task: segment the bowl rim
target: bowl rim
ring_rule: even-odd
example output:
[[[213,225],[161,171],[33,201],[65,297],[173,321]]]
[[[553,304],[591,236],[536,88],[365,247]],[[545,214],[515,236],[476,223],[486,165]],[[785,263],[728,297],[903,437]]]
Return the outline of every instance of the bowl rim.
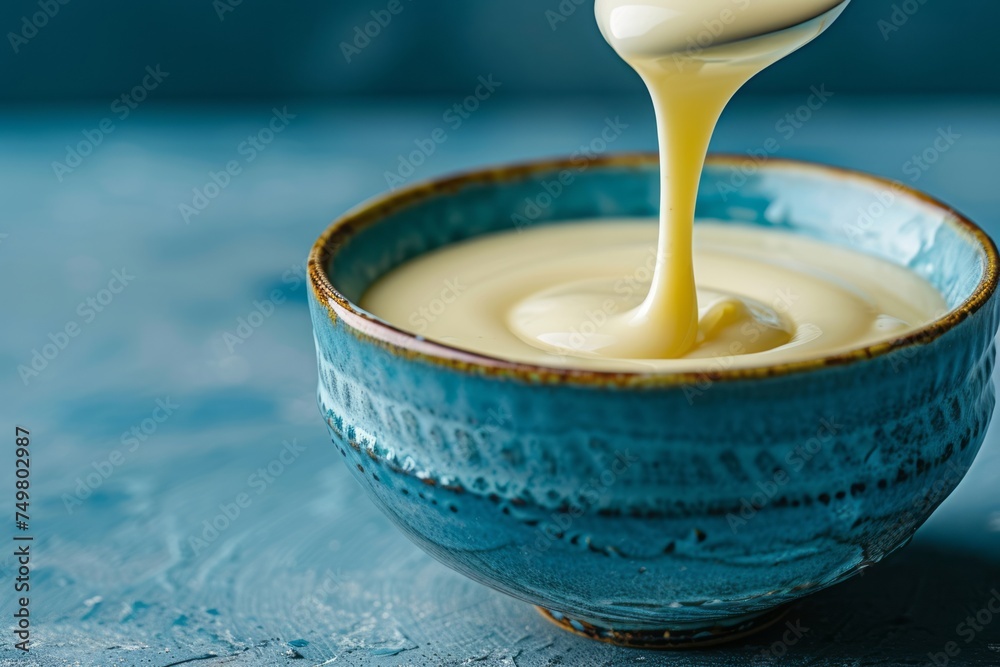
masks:
[[[893,192],[934,208],[944,216],[946,224],[975,241],[984,253],[986,264],[983,276],[968,299],[932,322],[901,337],[831,355],[786,363],[743,368],[676,372],[667,371],[631,372],[601,371],[548,367],[506,360],[436,342],[394,326],[371,315],[345,297],[333,286],[325,268],[334,253],[349,236],[413,204],[476,185],[517,181],[538,174],[578,167],[580,161],[567,158],[530,161],[466,171],[413,185],[369,199],[335,220],[316,241],[308,257],[308,272],[313,297],[325,307],[332,322],[340,318],[356,338],[405,358],[427,362],[467,374],[520,380],[532,384],[562,384],[582,386],[657,387],[700,386],[710,383],[767,379],[844,366],[880,357],[899,349],[928,344],[953,329],[984,306],[995,293],[1000,277],[1000,255],[993,240],[975,223],[945,203],[900,182],[844,168],[791,159],[773,157],[755,164],[759,171],[795,170],[816,172],[829,178],[851,181],[870,187],[892,188]],[[637,167],[659,163],[655,152],[609,154],[588,159],[586,168]],[[738,168],[751,158],[737,154],[711,154],[705,166]]]

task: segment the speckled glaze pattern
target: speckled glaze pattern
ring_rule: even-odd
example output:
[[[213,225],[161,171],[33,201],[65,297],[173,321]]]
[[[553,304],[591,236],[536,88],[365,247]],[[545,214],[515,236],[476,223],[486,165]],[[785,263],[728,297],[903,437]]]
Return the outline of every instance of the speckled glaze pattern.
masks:
[[[311,307],[319,364],[319,403],[336,448],[373,500],[421,547],[451,567],[493,588],[545,608],[613,641],[616,633],[668,630],[710,637],[858,573],[903,545],[960,482],[982,443],[994,406],[994,336],[998,328],[996,249],[982,232],[944,206],[887,182],[812,165],[775,160],[747,175],[738,159],[715,158],[707,165],[699,197],[699,215],[729,222],[781,228],[881,256],[919,272],[941,290],[953,311],[939,322],[902,340],[819,362],[737,372],[725,370],[674,376],[553,372],[504,363],[449,349],[390,328],[352,306],[375,279],[406,259],[457,240],[525,224],[555,224],[568,219],[655,215],[658,193],[656,156],[620,156],[589,164],[546,163],[477,174],[394,194],[350,213],[319,241],[311,259]],[[523,208],[565,169],[574,169],[575,184],[526,221]]]

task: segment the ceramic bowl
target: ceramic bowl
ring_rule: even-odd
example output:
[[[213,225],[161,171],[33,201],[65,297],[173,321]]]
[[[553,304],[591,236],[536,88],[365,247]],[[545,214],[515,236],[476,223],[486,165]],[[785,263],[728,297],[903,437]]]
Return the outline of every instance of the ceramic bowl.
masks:
[[[537,606],[567,630],[622,644],[675,648],[735,638],[768,624],[784,605],[853,576],[901,547],[961,481],[983,441],[994,407],[994,336],[998,329],[997,248],[978,227],[940,203],[888,181],[816,165],[772,159],[762,166],[744,158],[715,157],[707,164],[699,197],[699,217],[780,229],[876,255],[920,273],[943,293],[951,310],[938,321],[896,340],[822,359],[746,370],[645,374],[579,372],[527,366],[451,348],[389,326],[356,305],[369,284],[404,261],[447,244],[493,231],[586,218],[655,216],[658,205],[658,165],[653,155],[626,155],[584,163],[569,160],[492,169],[401,190],[362,206],[337,221],[317,242],[310,257],[311,307],[319,365],[319,404],[337,450],[372,499],[414,542],[445,564],[484,584]]]

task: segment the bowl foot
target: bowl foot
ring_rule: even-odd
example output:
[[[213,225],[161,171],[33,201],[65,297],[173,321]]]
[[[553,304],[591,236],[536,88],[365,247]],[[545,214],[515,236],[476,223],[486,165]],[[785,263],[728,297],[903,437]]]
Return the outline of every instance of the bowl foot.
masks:
[[[785,616],[790,606],[786,605],[757,615],[741,617],[728,622],[702,626],[692,625],[676,628],[629,630],[604,628],[570,618],[560,613],[536,607],[543,617],[565,630],[584,637],[621,646],[659,650],[698,649],[738,640],[770,627]]]

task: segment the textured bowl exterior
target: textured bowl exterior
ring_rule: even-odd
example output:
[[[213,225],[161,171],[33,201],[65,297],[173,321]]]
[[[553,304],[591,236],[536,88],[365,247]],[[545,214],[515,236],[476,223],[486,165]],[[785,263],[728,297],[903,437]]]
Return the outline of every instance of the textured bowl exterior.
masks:
[[[948,210],[895,188],[895,201],[869,224],[863,219],[866,202],[886,199],[878,182],[791,162],[765,165],[730,192],[739,164],[722,159],[708,165],[698,207],[703,216],[783,228],[883,255],[924,274],[944,292],[954,311],[946,324],[908,341],[802,368],[676,377],[533,373],[473,359],[393,333],[350,305],[377,276],[410,257],[451,241],[518,224],[518,202],[532,198],[559,168],[550,166],[422,192],[396,205],[375,204],[365,224],[347,225],[327,237],[315,264],[343,299],[329,299],[314,281],[310,299],[319,364],[319,403],[335,445],[368,494],[417,544],[447,565],[497,590],[602,628],[637,630],[710,626],[765,612],[846,579],[902,546],[960,482],[981,445],[994,408],[993,365],[998,316],[993,244],[957,223]],[[579,177],[592,187],[575,187],[530,224],[558,224],[560,219],[651,214],[656,206],[655,160],[639,157],[589,166]]]

